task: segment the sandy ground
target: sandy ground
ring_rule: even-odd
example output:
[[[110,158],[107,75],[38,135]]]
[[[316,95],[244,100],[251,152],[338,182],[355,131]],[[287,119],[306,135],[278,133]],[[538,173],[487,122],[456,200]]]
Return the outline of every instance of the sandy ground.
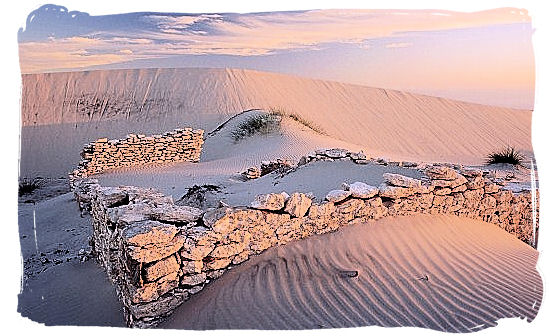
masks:
[[[71,193],[68,193],[31,204],[19,204],[19,229],[24,272],[22,276],[22,286],[19,298],[18,310],[22,316],[27,317],[34,321],[48,325],[70,325],[125,326],[121,304],[118,302],[114,288],[108,281],[107,276],[94,259],[88,258],[90,248],[87,241],[92,229],[89,217],[81,217],[76,203]]]
[[[22,175],[65,176],[79,159],[79,151],[85,143],[100,137],[117,138],[131,132],[155,133],[185,126],[200,127],[209,131],[236,113],[255,108],[281,107],[319,126],[332,138],[366,148],[371,155],[407,160],[444,161],[469,164],[480,164],[487,154],[506,145],[511,145],[531,155],[531,111],[487,106],[390,90],[255,71],[228,69],[144,69],[139,70],[119,70],[29,75],[23,75],[21,169]]]
[[[529,322],[536,316],[542,297],[542,279],[535,269],[538,252],[495,226],[479,221],[451,216],[416,215],[409,217],[386,218],[379,221],[346,227],[335,233],[312,237],[270,250],[231,270],[183,305],[160,327],[194,329],[296,329],[353,327],[375,325],[387,327],[412,326],[452,332],[470,332],[496,325],[498,319],[513,317],[526,318]],[[358,271],[358,277],[347,277],[345,271]]]

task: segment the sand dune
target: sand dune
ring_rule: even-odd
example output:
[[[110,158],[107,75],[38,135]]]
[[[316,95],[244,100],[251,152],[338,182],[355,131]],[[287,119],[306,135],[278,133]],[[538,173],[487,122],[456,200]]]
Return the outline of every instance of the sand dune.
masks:
[[[427,96],[328,81],[315,80],[293,76],[247,70],[215,69],[140,69],[23,75],[21,171],[23,175],[35,174],[52,175],[66,174],[78,161],[78,153],[83,144],[102,136],[113,138],[120,137],[130,132],[156,133],[184,126],[200,127],[209,131],[231,116],[248,109],[258,108],[281,107],[321,127],[331,138],[365,148],[373,155],[405,160],[448,161],[475,164],[482,162],[487,153],[504,145],[512,145],[528,153],[532,153],[530,134],[531,111],[486,106]]]
[[[542,298],[542,281],[535,268],[538,254],[535,250],[493,225],[475,220],[448,216],[415,215],[410,217],[387,218],[376,222],[351,226],[334,233],[313,237],[270,250],[231,270],[183,305],[160,327],[202,329],[222,328],[289,329],[350,327],[376,325],[389,327],[412,326],[455,332],[469,332],[493,326],[502,318],[521,317],[531,321],[537,314]],[[356,271],[360,274],[356,277],[348,277],[343,271]]]

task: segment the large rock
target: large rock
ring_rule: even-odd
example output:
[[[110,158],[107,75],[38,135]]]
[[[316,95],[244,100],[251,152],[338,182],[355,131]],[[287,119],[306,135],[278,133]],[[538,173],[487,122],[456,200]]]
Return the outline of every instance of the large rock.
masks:
[[[204,283],[206,280],[206,273],[198,273],[200,274],[196,274],[185,276],[183,276],[180,281],[180,285],[185,286],[195,286]]]
[[[140,246],[136,246],[130,245],[126,247],[127,252],[129,256],[137,262],[148,263],[162,259],[175,253],[183,247],[185,239],[185,237],[181,235],[176,235],[173,239],[167,242],[157,243],[153,243],[149,245]]]
[[[389,173],[384,173],[383,176],[385,181],[390,185],[398,187],[413,188],[419,188],[421,185],[421,181],[416,179],[397,174]]]
[[[177,272],[173,272],[160,278],[154,282],[146,283],[142,286],[136,287],[132,285],[128,285],[128,291],[130,296],[130,300],[134,303],[150,302],[155,300],[172,289],[176,288],[178,284],[178,276]]]
[[[350,185],[348,190],[351,192],[351,197],[366,199],[374,197],[379,194],[379,189],[376,187],[366,184],[362,182],[355,182]]]
[[[458,174],[454,169],[444,166],[434,166],[427,168],[425,172],[427,176],[428,176],[433,179],[442,180],[454,180],[458,178]]]
[[[325,199],[330,202],[339,202],[344,200],[351,195],[351,192],[350,191],[340,190],[332,190],[326,195]]]
[[[136,304],[131,304],[127,307],[134,318],[139,319],[146,317],[154,317],[165,314],[169,313],[189,298],[189,294],[187,291],[183,291],[177,294],[163,297],[153,302]]]
[[[121,232],[121,236],[125,243],[135,246],[143,246],[157,244],[162,244],[170,242],[180,230],[176,226],[158,222],[159,221],[146,220],[148,221],[134,223],[124,228]]]
[[[270,210],[274,211],[283,209],[285,205],[285,201],[289,198],[289,195],[283,192],[284,193],[274,193],[258,195],[255,200],[251,203],[251,207],[257,209],[266,210]]]
[[[394,199],[402,198],[407,197],[414,194],[416,189],[410,188],[391,186],[384,183],[380,185],[379,192],[380,196],[382,197]]]
[[[185,259],[188,259],[194,261],[200,261],[208,255],[216,246],[212,243],[208,243],[204,245],[199,245],[191,239],[187,238],[184,243],[183,248],[180,252],[180,256]]]
[[[200,209],[194,207],[186,206],[180,206],[172,204],[167,204],[162,206],[152,209],[151,218],[158,221],[161,221],[177,223],[183,223],[196,222],[203,215],[204,211]]]
[[[247,246],[245,243],[234,243],[236,242],[224,245],[219,245],[208,255],[211,257],[219,259],[223,259],[227,258],[232,257],[244,251]]]
[[[348,152],[347,150],[343,149],[329,149],[324,152],[324,154],[329,157],[335,159],[338,158],[343,158],[347,156]]]
[[[284,209],[286,212],[295,217],[302,217],[306,214],[312,203],[312,199],[305,194],[301,193],[293,193],[288,200]]]
[[[98,187],[98,193],[101,194],[101,197],[103,205],[108,208],[113,207],[120,205],[127,204],[127,200],[129,199],[128,193],[120,188],[116,187]]]
[[[462,185],[463,185],[469,182],[468,181],[463,175],[457,174],[456,178],[452,180],[432,180],[431,183],[434,187],[449,188],[455,188]]]
[[[179,265],[176,258],[173,255],[169,257],[158,261],[152,264],[144,269],[144,275],[145,281],[149,282],[154,281],[168,274],[176,272],[179,270]]]
[[[193,274],[200,273],[203,267],[203,261],[201,260],[185,260],[181,261],[181,269],[184,275],[185,274]]]

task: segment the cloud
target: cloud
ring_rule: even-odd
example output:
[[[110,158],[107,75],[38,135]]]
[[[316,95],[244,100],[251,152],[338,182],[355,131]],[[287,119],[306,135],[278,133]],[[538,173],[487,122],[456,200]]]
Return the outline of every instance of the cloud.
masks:
[[[412,43],[408,42],[397,42],[395,43],[390,43],[385,45],[385,48],[403,48],[407,47],[412,46]]]
[[[412,11],[358,10],[322,10],[244,14],[121,14],[110,25],[106,25],[100,20],[94,21],[94,17],[87,17],[86,33],[81,33],[80,25],[74,28],[77,34],[72,37],[68,30],[60,37],[54,34],[40,40],[20,42],[20,59],[22,72],[37,72],[55,69],[68,69],[86,66],[103,64],[114,62],[179,55],[202,55],[206,54],[221,55],[250,56],[267,55],[294,50],[315,50],[332,43],[350,43],[364,49],[369,49],[368,40],[382,38],[405,32],[451,29],[527,21],[528,17],[506,8],[474,13],[461,13],[441,11],[433,12],[426,10]],[[386,44],[386,48],[399,48],[411,46],[406,42]],[[33,30],[40,21],[43,29],[47,30],[47,21],[32,19]],[[35,16],[50,18],[35,12]],[[122,25],[125,20],[129,21],[127,25]]]

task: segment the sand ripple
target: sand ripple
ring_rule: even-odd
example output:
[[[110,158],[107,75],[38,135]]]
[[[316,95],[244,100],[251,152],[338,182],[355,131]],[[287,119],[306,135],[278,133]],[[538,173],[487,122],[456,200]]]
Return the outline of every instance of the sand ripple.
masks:
[[[449,216],[416,215],[409,217],[387,218],[377,222],[347,227],[335,233],[314,237],[270,250],[233,269],[182,306],[161,328],[212,329],[240,328],[273,329],[336,328],[375,325],[388,327],[413,326],[453,332],[469,332],[496,325],[500,318],[517,317],[533,320],[537,314],[542,297],[542,280],[536,269],[538,252],[495,226],[480,221]],[[350,277],[344,272],[358,270],[358,277]]]

